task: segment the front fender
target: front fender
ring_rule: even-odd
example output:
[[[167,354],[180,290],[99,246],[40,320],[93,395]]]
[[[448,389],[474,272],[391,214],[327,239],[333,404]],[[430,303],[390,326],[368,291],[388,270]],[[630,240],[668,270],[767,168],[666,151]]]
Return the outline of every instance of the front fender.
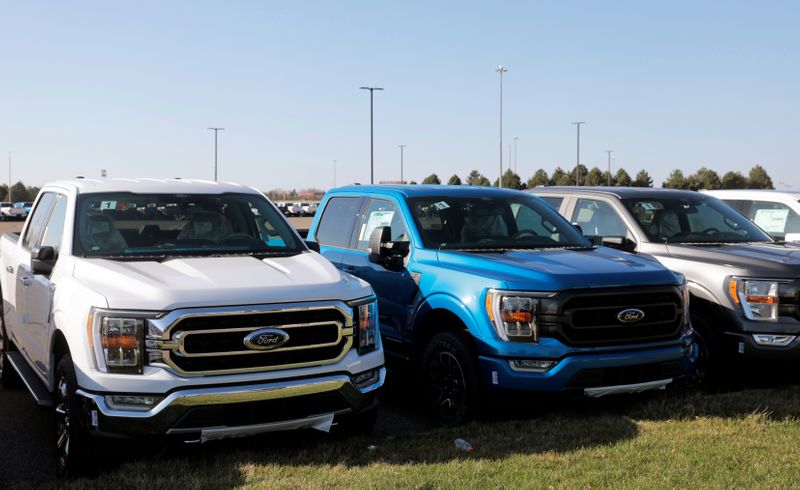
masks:
[[[87,377],[89,371],[95,369],[95,362],[90,347],[87,326],[88,315],[91,307],[107,308],[108,304],[105,297],[89,289],[71,277],[59,282],[54,297],[53,324],[54,328],[50,337],[50,368],[48,372],[48,382],[51,389],[54,385],[54,373],[57,360],[54,355],[55,347],[56,332],[60,332],[66,340],[76,372],[79,387],[83,385],[82,381]]]
[[[455,315],[464,325],[474,338],[486,340],[493,334],[490,330],[490,326],[478,315],[458,298],[450,294],[444,293],[435,293],[425,298],[420,304],[415,313],[412,323],[416,329],[421,323],[427,313],[433,310],[445,310]]]

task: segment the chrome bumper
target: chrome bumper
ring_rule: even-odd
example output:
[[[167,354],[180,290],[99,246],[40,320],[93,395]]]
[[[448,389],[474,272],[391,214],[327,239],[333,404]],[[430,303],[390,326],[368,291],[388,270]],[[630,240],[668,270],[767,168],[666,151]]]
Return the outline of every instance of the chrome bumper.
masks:
[[[204,441],[218,438],[244,436],[258,433],[303,428],[313,428],[328,431],[335,415],[363,412],[377,405],[376,391],[384,384],[387,369],[380,367],[376,381],[366,386],[357,386],[348,375],[343,374],[295,380],[245,385],[187,389],[172,392],[151,409],[145,411],[115,409],[106,402],[106,397],[113,393],[90,393],[80,389],[76,393],[86,399],[85,424],[96,435],[146,436],[173,435],[193,436],[188,439]],[[213,407],[239,407],[256,402],[278,401],[306,396],[312,405],[306,407],[306,416],[301,418],[273,420],[254,424],[175,427],[193,409]],[[313,409],[313,396],[326,394],[339,395],[343,401],[341,408],[335,411],[323,410],[321,414]]]

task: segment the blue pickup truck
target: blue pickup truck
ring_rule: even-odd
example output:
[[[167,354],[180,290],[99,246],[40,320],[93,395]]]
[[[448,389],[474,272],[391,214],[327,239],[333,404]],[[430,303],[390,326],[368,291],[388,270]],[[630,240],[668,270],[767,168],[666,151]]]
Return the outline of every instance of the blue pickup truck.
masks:
[[[526,193],[484,186],[348,186],[327,192],[309,231],[309,239],[318,243],[322,254],[338,268],[371,283],[379,299],[379,328],[389,367],[413,369],[420,379],[420,393],[436,422],[456,425],[477,415],[494,390],[525,392],[558,392],[590,397],[663,388],[691,377],[698,352],[688,321],[688,298],[684,277],[647,258],[594,245],[541,199]]]

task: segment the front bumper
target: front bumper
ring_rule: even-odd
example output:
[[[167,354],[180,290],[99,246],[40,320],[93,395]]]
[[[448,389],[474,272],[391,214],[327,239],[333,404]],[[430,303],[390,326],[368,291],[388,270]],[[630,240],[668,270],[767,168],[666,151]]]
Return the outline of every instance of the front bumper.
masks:
[[[377,391],[385,382],[386,370],[380,366],[375,379],[362,386],[357,386],[349,375],[343,374],[265,383],[192,388],[172,391],[154,407],[146,411],[112,409],[105,398],[113,393],[94,393],[79,389],[77,394],[84,398],[84,423],[93,435],[119,437],[177,436],[185,440],[204,442],[208,440],[301,428],[314,428],[327,431],[338,415],[357,414],[374,408],[377,404]]]
[[[600,396],[608,394],[637,392],[652,389],[659,389],[685,381],[691,377],[698,354],[697,344],[687,343],[647,349],[601,353],[569,355],[560,359],[554,367],[543,373],[523,371],[512,368],[508,357],[480,356],[481,371],[485,386],[504,391],[558,393],[565,393],[573,395]]]
[[[727,331],[723,336],[723,352],[728,355],[757,360],[774,361],[800,361],[800,334],[791,334],[775,333],[777,334],[734,332]],[[765,338],[778,337],[795,337],[785,345],[765,344]]]

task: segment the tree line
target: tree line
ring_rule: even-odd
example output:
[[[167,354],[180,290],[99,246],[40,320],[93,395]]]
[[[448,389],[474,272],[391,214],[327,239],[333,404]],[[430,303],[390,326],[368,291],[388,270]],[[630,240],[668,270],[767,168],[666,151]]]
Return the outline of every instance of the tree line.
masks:
[[[653,180],[646,170],[641,170],[633,177],[622,167],[612,174],[595,167],[589,170],[582,164],[568,172],[564,171],[561,167],[557,167],[550,176],[544,169],[538,169],[526,182],[510,168],[502,174],[502,188],[524,189],[542,186],[572,186],[576,185],[589,186],[648,187],[653,187]],[[665,188],[693,190],[708,189],[774,189],[773,182],[764,168],[760,165],[754,165],[746,176],[737,171],[729,171],[720,177],[716,171],[703,167],[687,177],[680,169],[674,169],[661,186]],[[498,186],[498,179],[493,183],[477,170],[472,170],[463,181],[456,173],[447,181],[448,185]],[[422,184],[442,184],[441,179],[434,173],[423,179]],[[417,184],[413,181],[409,184]]]
[[[11,194],[9,197],[9,189],[7,184],[0,185],[0,200],[5,201],[21,202],[22,201],[33,201],[40,191],[40,187],[32,186],[27,186],[19,180],[17,183],[11,186]]]

